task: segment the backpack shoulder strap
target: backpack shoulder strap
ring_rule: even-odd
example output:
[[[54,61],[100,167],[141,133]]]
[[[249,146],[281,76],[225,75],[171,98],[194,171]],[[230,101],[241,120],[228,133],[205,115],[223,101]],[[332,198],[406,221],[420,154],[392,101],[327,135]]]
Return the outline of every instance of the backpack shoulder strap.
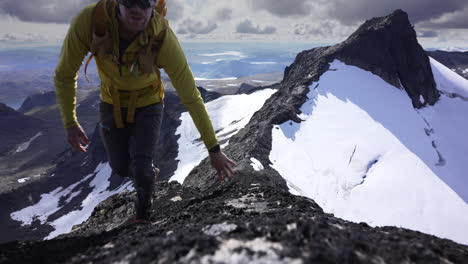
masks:
[[[97,38],[104,38],[108,30],[108,24],[110,20],[107,7],[110,0],[100,0],[96,5],[94,10],[93,21],[93,27],[91,48],[91,54],[88,58],[85,65],[84,71],[85,77],[89,83],[89,80],[87,73],[87,69],[89,64],[93,57],[97,55],[98,51],[96,50],[95,43],[98,42]]]
[[[94,15],[94,25],[95,34],[100,37],[101,37],[107,32],[108,28],[108,24],[110,20],[109,13],[108,15],[107,5],[109,1],[110,0],[100,0],[97,4],[95,8]]]
[[[168,20],[165,18],[167,13],[166,2],[166,0],[158,0],[158,1],[154,8],[157,13],[163,18],[165,23],[168,24]]]

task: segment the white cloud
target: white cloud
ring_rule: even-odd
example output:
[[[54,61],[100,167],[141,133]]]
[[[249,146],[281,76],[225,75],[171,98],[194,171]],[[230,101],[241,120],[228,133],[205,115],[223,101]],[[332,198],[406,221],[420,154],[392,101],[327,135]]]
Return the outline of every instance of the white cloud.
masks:
[[[69,25],[65,24],[42,23],[26,22],[21,21],[14,17],[7,15],[0,15],[0,24],[2,25],[0,28],[0,41],[5,42],[17,41],[24,42],[42,42],[57,43],[61,42],[64,38]]]
[[[5,0],[0,1],[0,9],[5,13],[18,18],[24,21],[54,23],[69,23],[74,14],[77,12],[83,7],[95,1],[91,0],[41,0],[27,1]]]
[[[306,16],[311,14],[312,10],[312,6],[313,2],[306,0],[290,0],[286,1],[270,0],[249,0],[249,4],[251,5],[254,10],[265,10],[269,12],[274,15],[281,17],[294,16]]]
[[[245,20],[238,24],[238,25],[236,29],[238,33],[258,34],[272,34],[276,32],[276,28],[271,26],[266,26],[265,28],[261,29],[258,25],[256,26],[255,27],[251,20]]]
[[[180,24],[179,25],[179,29],[178,27],[177,33],[182,34],[191,34],[189,33],[196,34],[207,34],[211,32],[217,28],[217,24],[212,22],[203,22],[191,19],[192,18],[187,18]]]
[[[184,12],[185,10],[183,1],[179,0],[171,0],[166,2],[167,12],[167,19],[171,21],[178,21],[184,18]]]
[[[468,28],[468,5],[464,8],[450,13],[446,13],[441,16],[431,20],[420,23],[421,26],[433,28],[460,28],[458,29]]]
[[[232,19],[232,9],[228,8],[221,8],[216,11],[216,16],[217,20],[222,21],[226,21]]]

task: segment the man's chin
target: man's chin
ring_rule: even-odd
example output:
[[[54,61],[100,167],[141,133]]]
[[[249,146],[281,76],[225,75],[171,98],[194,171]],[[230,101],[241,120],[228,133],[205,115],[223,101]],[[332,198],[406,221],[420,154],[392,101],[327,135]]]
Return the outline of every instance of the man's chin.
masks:
[[[144,25],[134,25],[128,29],[132,30],[134,32],[138,32],[142,31],[147,27]]]
[[[138,23],[140,24],[136,24],[132,25],[132,28],[136,30],[134,31],[141,31],[145,29],[148,23]]]

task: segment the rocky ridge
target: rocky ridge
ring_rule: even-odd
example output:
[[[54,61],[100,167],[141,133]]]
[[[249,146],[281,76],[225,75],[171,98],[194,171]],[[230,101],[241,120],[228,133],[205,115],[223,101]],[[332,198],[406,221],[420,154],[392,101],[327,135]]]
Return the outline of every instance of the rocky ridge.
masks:
[[[413,231],[392,227],[372,228],[363,223],[351,223],[326,214],[310,199],[292,195],[285,189],[266,184],[272,177],[266,172],[249,172],[245,170],[236,176],[244,180],[222,184],[212,192],[201,192],[197,189],[187,188],[177,183],[158,183],[154,213],[151,224],[137,224],[125,223],[126,218],[133,214],[130,205],[134,195],[125,193],[114,196],[96,208],[91,218],[82,225],[75,227],[74,232],[57,239],[41,242],[13,242],[1,245],[0,263],[25,263],[33,261],[44,263],[112,263],[116,262],[135,263],[463,263],[468,257],[468,248],[449,241]]]

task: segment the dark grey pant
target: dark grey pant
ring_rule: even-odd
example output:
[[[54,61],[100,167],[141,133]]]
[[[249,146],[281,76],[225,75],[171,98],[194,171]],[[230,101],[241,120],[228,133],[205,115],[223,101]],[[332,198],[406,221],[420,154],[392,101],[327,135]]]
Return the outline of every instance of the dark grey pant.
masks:
[[[164,107],[162,103],[158,103],[150,105],[144,107],[136,108],[135,115],[135,123],[126,123],[127,108],[121,108],[122,112],[122,116],[125,126],[124,128],[117,128],[115,122],[113,114],[113,105],[100,101],[100,135],[107,153],[110,166],[115,173],[123,177],[130,177],[134,182],[140,204],[148,202],[146,196],[151,195],[154,187],[156,167],[153,162],[155,151],[159,138],[163,112]],[[137,203],[137,216],[138,214],[138,201]]]

